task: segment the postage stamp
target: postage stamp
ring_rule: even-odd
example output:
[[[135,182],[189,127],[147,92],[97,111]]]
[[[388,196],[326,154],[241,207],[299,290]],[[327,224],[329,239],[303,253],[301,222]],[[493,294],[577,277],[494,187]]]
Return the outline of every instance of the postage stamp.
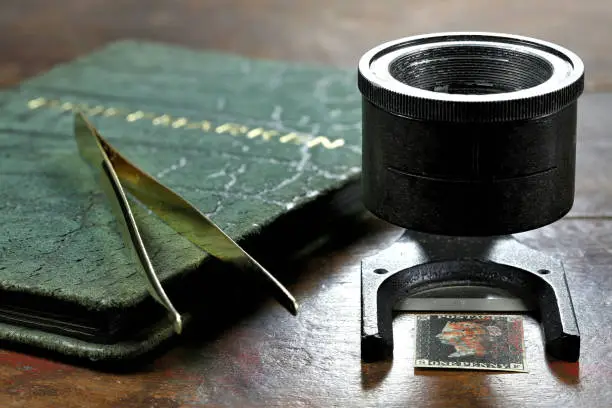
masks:
[[[526,372],[522,317],[514,315],[446,314],[434,314],[430,315],[417,315],[417,322],[415,367],[429,368],[487,370]]]

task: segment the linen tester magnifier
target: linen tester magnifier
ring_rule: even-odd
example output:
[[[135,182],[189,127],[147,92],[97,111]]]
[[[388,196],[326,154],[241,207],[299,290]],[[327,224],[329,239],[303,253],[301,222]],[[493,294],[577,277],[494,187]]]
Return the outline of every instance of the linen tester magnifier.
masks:
[[[576,54],[557,45],[535,39],[507,34],[466,32],[462,33],[442,33],[411,37],[385,43],[366,52],[358,63],[358,87],[362,94],[363,168],[363,200],[367,209],[382,219],[406,229],[402,237],[390,247],[362,262],[362,317],[361,336],[362,358],[369,361],[391,357],[393,349],[392,312],[402,299],[450,287],[475,288],[494,288],[522,299],[536,314],[543,329],[547,354],[558,359],[575,362],[579,357],[580,335],[563,266],[560,261],[521,244],[510,235],[542,227],[563,217],[572,208],[574,197],[577,101],[584,89],[584,65]]]

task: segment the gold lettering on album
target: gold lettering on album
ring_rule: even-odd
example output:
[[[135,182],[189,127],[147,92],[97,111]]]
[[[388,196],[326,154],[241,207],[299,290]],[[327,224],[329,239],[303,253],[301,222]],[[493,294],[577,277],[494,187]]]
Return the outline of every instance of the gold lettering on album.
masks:
[[[272,137],[280,135],[279,134],[279,132],[274,130],[266,130],[262,128],[256,128],[251,130],[247,133],[247,137],[252,139],[257,137],[261,137],[263,140],[267,141],[271,140]]]
[[[119,113],[117,109],[113,108],[106,108],[102,113],[103,116],[109,117],[117,115]]]
[[[139,110],[133,111],[98,105],[94,106],[40,97],[28,101],[27,106],[32,110],[43,108],[58,109],[62,111],[81,112],[87,116],[98,116],[109,117],[122,116],[126,122],[134,122],[144,120],[150,121],[152,125],[162,127],[170,127],[174,129],[180,129],[197,130],[205,132],[214,132],[218,134],[228,134],[232,136],[244,136],[250,139],[260,139],[266,141],[276,140],[281,143],[286,144],[290,143],[300,145],[306,145],[309,149],[318,146],[328,149],[335,149],[345,145],[345,140],[341,138],[331,140],[325,136],[315,136],[304,133],[292,132],[284,134],[276,130],[257,127],[252,128],[238,123],[223,123],[216,125],[207,120],[196,121],[183,117],[176,117],[166,114],[158,114]]]
[[[212,124],[206,120],[201,122],[201,129],[204,131],[210,131],[211,127],[212,129]]]
[[[100,105],[96,105],[96,106],[87,110],[87,111],[90,115],[94,116],[98,115],[104,111],[105,109],[104,107]]]
[[[323,136],[317,136],[317,137],[307,142],[308,147],[313,147],[319,145],[319,144],[328,149],[332,149],[343,146],[344,144],[344,140],[342,139],[338,139],[333,142],[332,142],[327,138]]]
[[[61,109],[65,111],[73,111],[75,107],[72,103],[69,102],[65,102],[60,105]]]
[[[183,117],[182,117],[173,121],[171,126],[176,129],[179,128],[186,126],[188,122],[188,119]]]
[[[228,133],[232,135],[232,136],[236,136],[240,134],[245,134],[249,130],[246,126],[234,123],[226,123],[219,126],[215,129],[215,132],[220,134],[224,133]]]
[[[144,118],[144,112],[140,111],[136,111],[136,112],[131,113],[126,116],[126,120],[129,122],[133,122],[137,120]]]
[[[152,122],[154,126],[166,126],[170,125],[171,121],[172,121],[170,116],[165,114],[159,116],[154,118]]]
[[[298,138],[299,136],[297,133],[293,132],[290,133],[280,137],[279,140],[282,143],[287,143]]]

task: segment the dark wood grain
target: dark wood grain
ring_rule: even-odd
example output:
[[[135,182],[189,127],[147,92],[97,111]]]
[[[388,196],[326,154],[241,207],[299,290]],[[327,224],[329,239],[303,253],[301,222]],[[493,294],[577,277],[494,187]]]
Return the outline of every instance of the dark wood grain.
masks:
[[[140,38],[181,44],[196,48],[210,48],[231,51],[246,55],[298,61],[315,61],[338,66],[355,67],[357,58],[367,49],[383,41],[403,36],[434,31],[468,30],[497,31],[529,35],[559,43],[575,51],[584,59],[588,70],[587,87],[590,91],[612,89],[612,58],[610,48],[612,8],[606,0],[563,1],[555,0],[498,0],[493,8],[488,0],[387,0],[383,2],[360,0],[320,0],[298,1],[274,0],[114,0],[64,0],[60,2],[49,2],[42,0],[3,0],[0,5],[0,85],[14,84],[21,79],[46,70],[57,63],[67,61],[105,43],[122,38]]]
[[[523,242],[564,258],[583,337],[580,364],[547,362],[543,355],[541,334],[535,320],[526,321],[526,343],[529,374],[503,374],[414,370],[412,363],[414,348],[414,322],[410,315],[399,316],[394,323],[396,350],[393,362],[361,364],[359,341],[359,261],[392,243],[401,231],[376,220],[367,221],[367,233],[349,244],[329,249],[294,270],[291,288],[301,302],[301,314],[294,319],[271,301],[211,336],[190,336],[145,368],[131,374],[111,374],[8,351],[0,351],[0,407],[99,406],[133,407],[140,406],[171,407],[207,405],[250,406],[443,406],[487,407],[494,406],[609,406],[612,396],[612,323],[609,310],[612,306],[612,164],[609,160],[612,144],[607,132],[611,125],[612,97],[596,96],[592,101],[592,122],[582,123],[576,204],[571,217],[537,231],[518,235]],[[281,0],[138,1],[68,0],[53,2],[38,0],[4,1],[0,4],[0,86],[8,86],[111,41],[123,38],[140,38],[181,44],[196,48],[213,48],[254,56],[352,66],[364,50],[386,39],[423,32],[466,29],[503,31],[531,35],[558,42],[576,51],[584,58],[588,73],[587,88],[592,91],[612,90],[612,55],[609,51],[612,34],[612,5],[606,0],[570,1],[474,0],[470,1],[392,0],[381,2],[361,0],[313,0],[300,2]]]

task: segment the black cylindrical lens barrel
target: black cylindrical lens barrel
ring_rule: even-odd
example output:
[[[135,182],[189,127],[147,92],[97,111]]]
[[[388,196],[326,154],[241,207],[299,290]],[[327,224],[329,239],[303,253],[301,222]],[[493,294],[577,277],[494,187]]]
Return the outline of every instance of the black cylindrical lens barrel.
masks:
[[[425,232],[450,235],[499,235],[530,230],[553,222],[565,215],[573,206],[574,192],[577,101],[584,88],[584,66],[579,57],[562,47],[532,38],[497,33],[441,33],[406,38],[383,44],[367,52],[359,62],[358,85],[363,97],[363,196],[366,207],[377,216],[402,227]]]

